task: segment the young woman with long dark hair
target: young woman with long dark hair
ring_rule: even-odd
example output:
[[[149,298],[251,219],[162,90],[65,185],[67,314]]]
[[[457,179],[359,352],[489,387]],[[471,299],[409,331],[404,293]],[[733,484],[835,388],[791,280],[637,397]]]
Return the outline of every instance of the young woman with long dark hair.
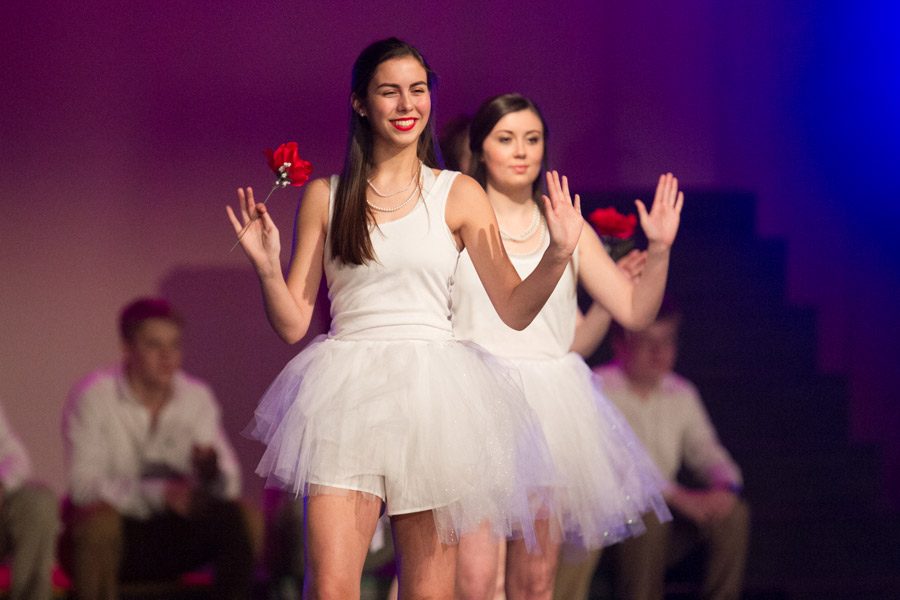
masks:
[[[305,598],[356,598],[366,550],[382,507],[390,515],[399,568],[400,597],[452,598],[458,537],[488,522],[495,535],[520,535],[533,542],[534,495],[552,476],[546,443],[513,375],[477,347],[453,338],[450,317],[450,285],[461,250],[466,249],[499,318],[512,328],[525,328],[540,310],[569,263],[582,228],[577,196],[574,205],[556,173],[550,176],[544,206],[550,241],[532,275],[522,280],[507,257],[492,209],[481,187],[470,178],[436,168],[430,104],[434,75],[416,48],[391,37],[368,46],[354,63],[350,99],[350,136],[342,176],[310,182],[299,208],[287,277],[281,271],[279,233],[264,206],[255,202],[250,188],[238,191],[240,217],[227,208],[235,233],[250,224],[241,244],[260,279],[267,316],[274,330],[288,343],[298,342],[307,331],[321,276],[326,276],[333,320],[329,334],[314,341],[286,366],[267,391],[256,412],[254,434],[268,445],[258,470],[307,498]]]

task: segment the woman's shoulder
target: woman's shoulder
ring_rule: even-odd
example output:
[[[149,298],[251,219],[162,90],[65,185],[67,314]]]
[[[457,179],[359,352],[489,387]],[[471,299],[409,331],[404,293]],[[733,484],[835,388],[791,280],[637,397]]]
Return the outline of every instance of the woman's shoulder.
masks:
[[[448,200],[467,202],[480,202],[486,200],[485,192],[479,183],[471,177],[467,175],[453,171],[446,171],[449,173],[457,173],[451,185],[448,196]]]
[[[454,178],[447,196],[446,209],[447,225],[454,231],[466,222],[480,225],[489,223],[493,216],[493,210],[481,185],[471,177],[460,173]]]
[[[303,197],[304,202],[313,202],[318,203],[323,202],[327,205],[329,197],[332,191],[332,183],[338,181],[336,176],[330,177],[323,177],[315,179],[307,184]]]
[[[316,220],[326,223],[328,219],[331,188],[331,183],[330,178],[322,178],[313,179],[306,185],[300,205],[299,215],[304,218],[315,216]]]
[[[310,193],[317,195],[323,193],[328,193],[331,187],[332,179],[336,180],[338,176],[332,176],[330,177],[321,177],[314,179],[308,183],[307,182],[305,195],[310,195]]]

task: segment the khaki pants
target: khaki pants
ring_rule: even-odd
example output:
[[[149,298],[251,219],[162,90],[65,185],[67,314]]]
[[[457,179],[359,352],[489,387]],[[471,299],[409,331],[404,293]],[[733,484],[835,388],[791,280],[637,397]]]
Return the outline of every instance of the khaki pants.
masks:
[[[35,485],[27,484],[3,496],[0,508],[0,554],[12,557],[11,600],[49,600],[52,595],[52,571],[56,554],[56,543],[59,530],[59,513],[57,500],[54,494],[45,488]]]
[[[246,518],[239,502],[210,501],[199,516],[186,519],[171,513],[165,513],[142,520],[125,517],[107,505],[67,510],[62,559],[72,579],[75,596],[79,600],[115,600],[119,597],[119,581],[158,581],[176,579],[180,574],[210,563],[214,566],[214,597],[223,600],[244,600],[249,597],[254,560],[254,554]]]
[[[666,569],[681,560],[699,543],[705,547],[707,557],[702,584],[702,597],[711,600],[732,600],[741,597],[749,534],[749,511],[745,502],[739,501],[732,512],[722,521],[700,528],[677,516],[672,523],[660,524],[652,514],[645,517],[647,532],[642,535],[625,541],[609,549],[615,570],[615,597],[624,600],[661,600],[664,596],[664,582]],[[557,575],[554,596],[555,600],[587,600],[592,577],[600,558],[601,551],[585,552],[572,548],[564,548]]]

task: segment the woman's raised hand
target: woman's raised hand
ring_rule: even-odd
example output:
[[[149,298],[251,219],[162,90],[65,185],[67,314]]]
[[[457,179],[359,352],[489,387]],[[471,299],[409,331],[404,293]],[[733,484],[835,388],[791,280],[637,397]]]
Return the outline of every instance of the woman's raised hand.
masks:
[[[635,200],[642,228],[647,238],[649,243],[671,246],[676,236],[680,221],[680,215],[684,201],[684,194],[678,190],[678,180],[670,173],[660,176],[653,203],[649,214],[642,200]]]
[[[546,175],[547,183],[547,194],[542,196],[545,209],[544,213],[551,240],[551,246],[555,246],[560,253],[567,257],[575,251],[581,233],[581,229],[584,221],[581,215],[580,196],[576,194],[573,202],[569,191],[568,180],[564,175],[561,179],[557,171],[548,171]]]
[[[264,204],[254,202],[252,187],[237,189],[241,221],[237,217],[231,206],[226,207],[227,214],[242,248],[258,271],[262,272],[269,269],[280,268],[280,238],[279,233]]]
[[[639,280],[647,260],[647,252],[638,249],[634,249],[618,260],[616,265],[633,283]]]

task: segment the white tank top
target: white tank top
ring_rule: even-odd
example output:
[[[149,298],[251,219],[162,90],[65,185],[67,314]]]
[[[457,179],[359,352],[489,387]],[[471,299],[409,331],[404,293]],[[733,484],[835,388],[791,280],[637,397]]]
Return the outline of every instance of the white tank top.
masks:
[[[445,219],[445,210],[448,193],[458,172],[442,171],[436,176],[430,168],[423,166],[423,197],[408,214],[395,221],[370,226],[370,235],[376,259],[362,265],[346,265],[332,258],[329,239],[326,239],[324,268],[331,305],[331,337],[344,340],[450,339],[452,335],[450,311],[450,283],[460,255]],[[329,230],[338,180],[338,176],[332,176],[329,205]]]
[[[492,353],[505,358],[555,358],[563,356],[569,352],[573,341],[576,322],[577,300],[576,294],[575,259],[571,261],[550,297],[534,321],[521,332],[506,326],[497,314],[476,272],[468,252],[464,251],[460,257],[452,289],[453,325],[454,335],[461,339],[470,340],[482,346]],[[544,244],[534,252],[521,255],[509,255],[520,277],[525,278],[536,268],[549,244],[549,237],[546,231]]]

